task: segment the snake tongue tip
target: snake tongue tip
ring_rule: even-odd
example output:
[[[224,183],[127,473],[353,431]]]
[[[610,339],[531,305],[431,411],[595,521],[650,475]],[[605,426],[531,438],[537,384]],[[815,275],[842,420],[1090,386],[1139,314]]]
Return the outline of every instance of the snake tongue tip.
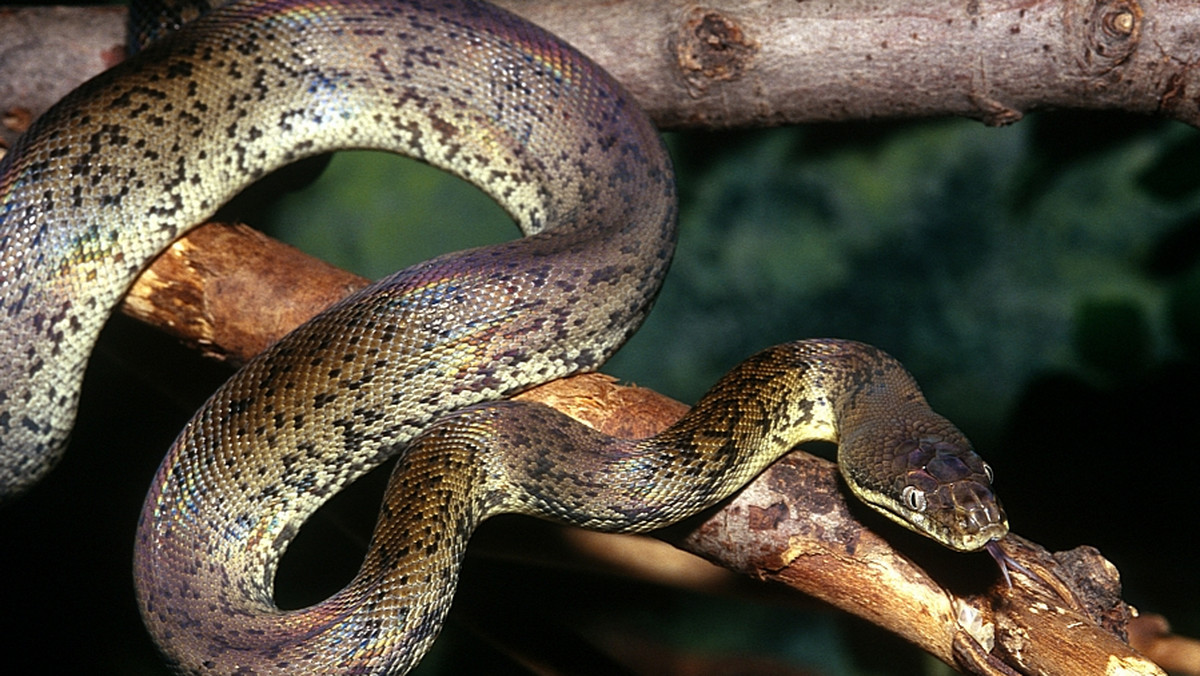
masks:
[[[1000,548],[996,539],[992,539],[985,545],[985,549],[993,558],[997,564],[1008,588],[1012,590],[1011,576],[1009,572],[1009,563],[1025,572],[1024,568],[1010,557]]]

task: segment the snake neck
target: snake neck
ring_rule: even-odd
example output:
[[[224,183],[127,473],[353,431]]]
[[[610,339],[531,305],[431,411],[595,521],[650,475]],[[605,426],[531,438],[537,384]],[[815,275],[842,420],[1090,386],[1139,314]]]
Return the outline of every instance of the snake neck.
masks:
[[[992,470],[974,450],[968,439],[954,424],[930,408],[914,379],[899,362],[882,352],[863,345],[852,350],[857,366],[848,374],[837,405],[838,427],[838,466],[849,488],[856,496],[893,521],[956,551],[975,551],[1008,533],[1007,517],[992,487]]]
[[[719,381],[684,418],[658,436],[636,442],[611,438],[574,424],[549,408],[527,412],[497,427],[494,434],[502,446],[534,447],[537,451],[512,455],[505,482],[522,488],[521,511],[585,528],[614,531],[642,531],[662,527],[723,500],[788,451],[807,441],[837,442],[839,467],[850,491],[891,519],[954,550],[975,551],[1008,532],[1005,514],[991,487],[991,471],[959,430],[929,407],[915,380],[898,361],[875,347],[851,341],[806,340],[773,347],[747,359]],[[519,405],[503,402],[488,407],[497,410]]]
[[[643,440],[615,439],[580,425],[551,409],[513,402],[495,402],[458,415],[472,416],[474,424],[494,425],[488,436],[501,448],[518,447],[526,451],[504,455],[503,483],[521,488],[518,511],[585,528],[610,531],[642,531],[660,528],[718,503],[799,444],[815,440],[839,443],[839,462],[853,491],[885,483],[892,475],[888,459],[898,445],[913,436],[913,426],[924,428],[945,421],[928,408],[914,380],[896,360],[876,348],[858,342],[822,339],[799,341],[769,348],[743,361],[710,389],[682,419],[660,434]],[[501,423],[483,423],[492,415]]]

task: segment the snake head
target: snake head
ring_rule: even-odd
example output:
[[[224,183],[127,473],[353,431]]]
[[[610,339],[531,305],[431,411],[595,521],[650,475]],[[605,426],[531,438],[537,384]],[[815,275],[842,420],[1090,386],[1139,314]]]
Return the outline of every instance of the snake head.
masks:
[[[992,487],[992,470],[964,441],[949,441],[939,436],[905,440],[893,446],[891,453],[883,455],[889,481],[872,482],[865,472],[843,472],[852,486],[858,485],[856,492],[885,515],[910,529],[927,536],[952,549],[959,551],[976,551],[1008,533],[1008,521]]]

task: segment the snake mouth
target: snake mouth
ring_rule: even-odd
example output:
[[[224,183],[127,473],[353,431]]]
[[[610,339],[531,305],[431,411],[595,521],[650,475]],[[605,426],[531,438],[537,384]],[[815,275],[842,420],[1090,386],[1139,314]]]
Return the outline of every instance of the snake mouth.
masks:
[[[990,487],[977,481],[963,480],[940,486],[936,494],[943,501],[940,513],[930,515],[945,533],[944,543],[957,551],[972,552],[990,548],[993,543],[1007,535],[1009,528],[1005,513]]]
[[[922,499],[912,498],[912,491],[902,492],[902,498],[898,500],[881,491],[873,491],[861,486],[852,491],[862,500],[876,509],[879,514],[912,531],[930,538],[951,550],[964,553],[976,552],[988,547],[989,543],[1004,537],[1008,531],[1007,520],[998,502],[992,496],[991,501],[974,499],[963,502],[954,502],[948,498],[956,493],[979,497],[978,489],[983,488],[985,497],[993,495],[986,487],[976,484],[972,489],[965,489],[962,484],[975,482],[956,482],[937,486],[928,493],[922,493]]]
[[[953,549],[962,552],[976,552],[982,550],[989,550],[993,543],[1007,535],[1008,527],[1006,522],[994,524],[985,530],[966,534],[959,533],[955,543],[950,545]]]
[[[963,539],[973,545],[970,549],[975,550],[985,547],[1006,535],[1008,531],[1007,519],[1003,510],[990,487],[973,481],[956,482],[950,490],[960,516],[959,531],[964,534]]]

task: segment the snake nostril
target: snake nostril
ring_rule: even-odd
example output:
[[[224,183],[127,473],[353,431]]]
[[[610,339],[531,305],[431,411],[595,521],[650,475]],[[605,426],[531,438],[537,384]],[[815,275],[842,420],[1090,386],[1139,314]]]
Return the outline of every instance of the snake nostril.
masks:
[[[969,530],[976,533],[992,530],[1003,524],[1004,520],[998,505],[991,501],[980,501],[971,506],[968,510],[967,515]]]

